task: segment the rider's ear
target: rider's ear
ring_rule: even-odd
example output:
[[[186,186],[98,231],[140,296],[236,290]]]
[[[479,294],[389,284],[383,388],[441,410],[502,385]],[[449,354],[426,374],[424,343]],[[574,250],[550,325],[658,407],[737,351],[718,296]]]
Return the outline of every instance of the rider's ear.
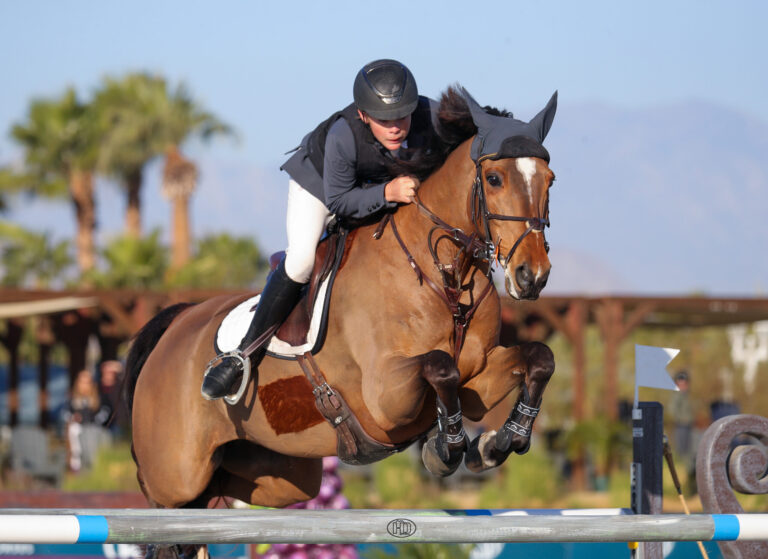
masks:
[[[363,112],[358,109],[357,111],[360,119],[366,124],[368,124],[367,117],[366,113]]]

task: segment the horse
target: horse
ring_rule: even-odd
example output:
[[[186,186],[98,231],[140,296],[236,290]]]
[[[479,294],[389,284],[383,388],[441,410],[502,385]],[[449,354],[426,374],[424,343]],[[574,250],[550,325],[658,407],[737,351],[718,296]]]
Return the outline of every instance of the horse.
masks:
[[[498,346],[500,330],[500,297],[490,274],[496,262],[503,268],[507,294],[516,299],[536,299],[546,283],[551,265],[543,228],[548,224],[549,189],[554,179],[542,141],[555,117],[556,93],[545,108],[528,123],[479,105],[466,91],[450,87],[442,96],[440,112],[443,129],[457,136],[443,163],[421,184],[415,202],[398,208],[380,221],[361,225],[352,231],[330,295],[326,340],[318,352],[293,361],[266,356],[237,404],[202,399],[200,392],[202,372],[214,356],[214,336],[224,317],[248,296],[224,294],[197,304],[178,304],[161,311],[135,335],[126,363],[126,397],[131,405],[132,451],[140,487],[152,507],[206,507],[212,497],[227,496],[255,505],[282,507],[314,497],[320,488],[323,457],[354,449],[344,455],[353,463],[365,463],[387,456],[433,433],[423,447],[424,464],[435,476],[450,475],[463,461],[476,473],[499,465],[512,453],[526,453],[544,390],[554,370],[554,357],[546,345],[533,342],[511,347]],[[517,400],[504,424],[468,442],[461,417],[477,421],[519,387]],[[343,402],[345,414],[333,421],[318,411],[317,398],[329,396],[333,403]],[[341,441],[338,426],[349,418],[358,428],[356,441]]]

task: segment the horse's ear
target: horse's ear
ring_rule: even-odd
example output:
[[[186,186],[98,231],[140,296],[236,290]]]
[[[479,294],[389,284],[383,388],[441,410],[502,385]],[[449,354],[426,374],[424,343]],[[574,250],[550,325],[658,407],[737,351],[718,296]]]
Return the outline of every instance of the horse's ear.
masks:
[[[476,101],[463,86],[460,89],[462,95],[466,101],[470,110],[474,124],[481,130],[491,128],[493,124],[493,116],[488,114]]]
[[[539,134],[538,141],[543,142],[549,131],[553,122],[557,107],[557,102],[558,92],[555,91],[548,103],[529,123]]]

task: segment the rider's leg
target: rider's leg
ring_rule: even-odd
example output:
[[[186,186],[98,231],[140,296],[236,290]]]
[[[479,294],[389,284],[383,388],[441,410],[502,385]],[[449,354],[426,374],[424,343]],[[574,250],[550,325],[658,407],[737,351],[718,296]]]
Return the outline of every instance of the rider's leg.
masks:
[[[330,215],[324,204],[305,190],[292,179],[289,185],[287,220],[288,245],[285,258],[270,276],[261,296],[259,304],[246,334],[238,348],[242,351],[264,332],[271,327],[284,321],[297,303],[300,296],[301,289],[308,281],[311,275],[317,244],[323,233]],[[224,359],[205,376],[201,390],[205,399],[219,399],[231,393],[233,386],[241,373],[240,362],[233,359]],[[266,345],[256,350],[250,357],[252,368],[256,368],[266,352]]]

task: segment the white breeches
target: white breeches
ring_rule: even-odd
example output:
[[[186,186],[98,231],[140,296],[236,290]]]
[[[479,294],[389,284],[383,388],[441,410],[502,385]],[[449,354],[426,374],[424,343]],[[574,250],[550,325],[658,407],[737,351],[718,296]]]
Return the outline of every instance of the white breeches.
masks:
[[[329,221],[333,216],[325,205],[296,182],[292,178],[289,182],[286,224],[288,244],[286,249],[285,270],[288,276],[293,280],[300,283],[307,283],[311,277],[317,245],[321,238]]]

